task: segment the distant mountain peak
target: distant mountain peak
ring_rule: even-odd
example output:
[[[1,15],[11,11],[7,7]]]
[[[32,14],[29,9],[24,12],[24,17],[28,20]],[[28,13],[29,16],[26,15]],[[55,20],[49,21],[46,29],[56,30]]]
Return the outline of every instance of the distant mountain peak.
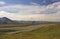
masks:
[[[6,17],[2,17],[1,19],[5,21],[9,21],[12,20]]]
[[[14,22],[10,19],[6,17],[2,17],[1,19],[0,17],[0,23],[3,23],[1,24],[6,23],[12,23]]]

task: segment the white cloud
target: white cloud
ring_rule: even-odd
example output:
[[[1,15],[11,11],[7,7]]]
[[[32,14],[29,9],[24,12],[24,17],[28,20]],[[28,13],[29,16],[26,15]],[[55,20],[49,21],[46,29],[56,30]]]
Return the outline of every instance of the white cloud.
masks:
[[[13,19],[16,20],[17,19],[17,20],[40,20],[40,15],[39,14],[32,14],[32,15],[19,15],[19,14],[9,13],[4,11],[0,11],[0,17],[7,17],[13,20]],[[42,15],[41,15],[42,16]],[[43,18],[43,17],[42,18]]]
[[[4,1],[0,1],[0,5],[6,4]]]
[[[38,20],[42,21],[40,20],[45,21],[55,21],[60,20],[60,2],[56,2],[56,3],[51,4],[47,6],[35,5],[12,5],[1,7],[0,8],[0,17],[7,17],[11,19],[14,19],[17,20],[15,19],[20,20]],[[53,13],[53,14],[52,15],[52,13]]]

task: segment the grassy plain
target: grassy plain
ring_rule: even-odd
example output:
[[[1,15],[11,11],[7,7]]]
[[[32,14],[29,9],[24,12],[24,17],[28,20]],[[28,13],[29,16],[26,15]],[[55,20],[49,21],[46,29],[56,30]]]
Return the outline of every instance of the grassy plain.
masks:
[[[13,23],[9,24],[0,24],[0,26],[20,26],[20,27],[32,25],[32,23],[19,23],[11,24]]]
[[[5,34],[4,33],[3,38],[0,39],[60,39],[60,24],[56,24],[54,25],[46,25],[43,27],[41,27],[37,29],[27,32],[22,32],[10,35],[11,34]]]
[[[38,29],[27,32],[22,32],[15,34],[9,35],[5,34],[7,35],[3,35],[5,36],[1,39],[60,39],[60,24],[57,24],[53,25],[47,25],[43,27],[41,27]]]

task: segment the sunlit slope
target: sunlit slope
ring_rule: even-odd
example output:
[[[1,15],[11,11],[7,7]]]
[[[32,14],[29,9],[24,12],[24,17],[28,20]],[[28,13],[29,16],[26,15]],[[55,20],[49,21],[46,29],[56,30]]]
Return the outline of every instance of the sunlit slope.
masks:
[[[19,33],[11,35],[7,35],[2,39],[60,39],[60,24],[56,24],[58,25],[47,25],[43,27],[41,27],[38,29],[28,32]]]

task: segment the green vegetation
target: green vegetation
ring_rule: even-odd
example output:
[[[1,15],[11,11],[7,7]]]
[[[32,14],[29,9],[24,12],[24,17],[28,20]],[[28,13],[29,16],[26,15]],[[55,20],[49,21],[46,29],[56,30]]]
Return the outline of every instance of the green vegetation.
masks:
[[[4,38],[1,39],[60,39],[60,24],[55,24],[57,25],[47,25],[43,27],[41,27],[38,29],[27,32],[23,32],[10,35],[5,35]]]
[[[4,32],[0,32],[0,39],[2,39],[4,37],[5,33]]]
[[[23,26],[28,26],[33,24],[29,23],[17,23],[15,24],[0,24],[0,26],[18,26],[22,27]]]

